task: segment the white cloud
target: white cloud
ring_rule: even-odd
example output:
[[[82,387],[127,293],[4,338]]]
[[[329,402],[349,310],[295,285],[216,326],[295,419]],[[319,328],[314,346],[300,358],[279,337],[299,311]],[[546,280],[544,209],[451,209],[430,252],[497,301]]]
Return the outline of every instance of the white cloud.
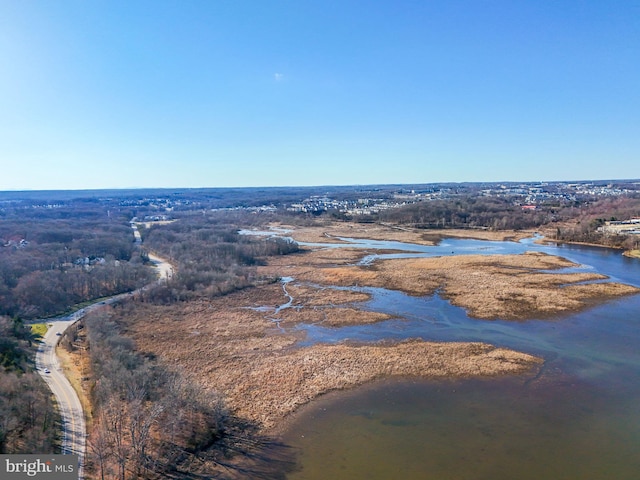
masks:
[[[283,80],[284,78],[284,74],[280,73],[274,73],[274,78],[276,82],[279,82]]]

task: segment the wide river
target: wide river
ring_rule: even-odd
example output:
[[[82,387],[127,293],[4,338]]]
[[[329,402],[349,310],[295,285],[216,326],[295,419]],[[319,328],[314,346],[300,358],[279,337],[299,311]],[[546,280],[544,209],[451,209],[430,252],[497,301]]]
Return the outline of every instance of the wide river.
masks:
[[[285,477],[290,480],[313,479],[357,479],[486,480],[561,479],[637,480],[640,476],[640,294],[577,313],[552,319],[515,322],[469,319],[464,310],[451,305],[437,296],[418,298],[390,290],[365,288],[373,297],[359,307],[392,314],[394,319],[374,325],[337,328],[302,325],[307,334],[306,343],[415,338],[440,341],[483,341],[544,357],[545,365],[537,374],[486,379],[433,381],[391,380],[375,383],[346,392],[330,393],[306,406],[295,415],[282,439],[296,451],[297,468]],[[351,247],[397,249],[419,256],[510,253],[537,251],[562,256],[580,264],[579,269],[605,274],[615,281],[640,286],[640,260],[624,258],[617,250],[573,246],[541,246],[528,239],[519,243],[448,239],[434,247],[387,242],[355,240]],[[384,254],[364,261],[390,257]]]

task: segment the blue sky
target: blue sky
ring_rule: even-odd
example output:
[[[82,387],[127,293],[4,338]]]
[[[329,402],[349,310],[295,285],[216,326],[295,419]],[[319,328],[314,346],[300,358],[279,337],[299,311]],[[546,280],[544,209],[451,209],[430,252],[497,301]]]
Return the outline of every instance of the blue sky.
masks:
[[[154,187],[198,187],[558,180],[640,178],[640,3],[636,1],[497,1],[213,0],[106,0],[0,0],[0,190]]]

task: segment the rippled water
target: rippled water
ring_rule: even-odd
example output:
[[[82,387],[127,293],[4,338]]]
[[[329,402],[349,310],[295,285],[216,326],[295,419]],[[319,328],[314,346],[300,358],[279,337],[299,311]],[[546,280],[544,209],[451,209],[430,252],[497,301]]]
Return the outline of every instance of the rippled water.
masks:
[[[387,381],[348,392],[328,395],[300,410],[283,439],[298,451],[298,468],[287,479],[636,479],[640,476],[640,295],[628,297],[580,313],[550,320],[533,320],[525,322],[471,320],[464,311],[437,297],[418,298],[383,289],[366,289],[373,297],[360,307],[393,314],[396,318],[376,325],[329,328],[314,325],[300,326],[307,332],[307,343],[418,337],[427,340],[450,341],[483,341],[539,355],[546,361],[539,376],[447,381]],[[528,241],[519,243],[448,240],[435,247],[354,240],[361,248],[400,249],[423,256],[481,253],[517,253],[532,250],[563,256],[581,265],[578,270],[601,272],[614,280],[640,286],[640,261],[622,257],[618,251],[570,246],[540,246]]]

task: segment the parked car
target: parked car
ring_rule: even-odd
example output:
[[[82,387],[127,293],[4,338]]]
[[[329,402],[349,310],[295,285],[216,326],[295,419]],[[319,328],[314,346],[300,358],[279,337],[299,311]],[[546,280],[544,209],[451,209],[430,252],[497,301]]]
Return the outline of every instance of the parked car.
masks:
[[[47,368],[45,368],[44,371],[45,374],[49,374],[50,372],[51,371]]]

